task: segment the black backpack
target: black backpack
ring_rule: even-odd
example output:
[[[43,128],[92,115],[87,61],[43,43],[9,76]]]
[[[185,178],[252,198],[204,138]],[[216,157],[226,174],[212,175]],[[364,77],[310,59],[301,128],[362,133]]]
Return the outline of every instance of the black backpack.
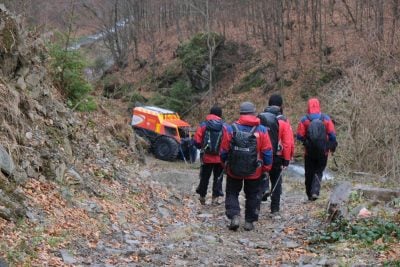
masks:
[[[228,161],[229,167],[233,175],[240,177],[246,177],[254,174],[258,166],[257,140],[256,136],[254,134],[257,126],[253,127],[250,132],[241,131],[237,128],[236,124],[232,124],[233,130],[233,135],[230,144],[230,149],[228,155]]]
[[[307,118],[311,121],[307,129],[305,147],[306,145],[307,155],[312,158],[317,159],[324,157],[328,147],[327,147],[326,128],[324,124],[323,119],[324,115],[321,114],[320,118],[312,119],[307,114]]]
[[[206,121],[206,128],[202,144],[202,149],[204,153],[209,154],[218,155],[220,151],[220,146],[222,138],[223,130],[223,122],[220,120],[208,120],[210,121]]]
[[[277,115],[271,112],[266,112],[259,114],[259,117],[262,125],[268,127],[268,132],[272,147],[274,155],[279,151],[279,124],[278,120],[280,119],[284,119],[284,115]]]

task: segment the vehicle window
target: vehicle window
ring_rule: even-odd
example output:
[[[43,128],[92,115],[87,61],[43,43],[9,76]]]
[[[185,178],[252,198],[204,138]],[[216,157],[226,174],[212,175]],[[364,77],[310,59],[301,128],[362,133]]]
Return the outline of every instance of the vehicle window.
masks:
[[[189,136],[189,128],[187,127],[181,127],[183,128],[178,128],[179,134],[180,137],[183,138],[188,138]]]
[[[171,136],[177,136],[177,132],[175,128],[164,126],[165,130],[165,134]]]

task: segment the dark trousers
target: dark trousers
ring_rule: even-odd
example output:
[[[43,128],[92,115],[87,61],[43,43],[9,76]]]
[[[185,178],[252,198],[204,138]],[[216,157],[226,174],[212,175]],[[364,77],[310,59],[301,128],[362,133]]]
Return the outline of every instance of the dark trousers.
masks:
[[[274,157],[273,164],[271,171],[269,173],[269,178],[267,177],[263,178],[261,187],[262,189],[262,196],[266,191],[271,190],[271,211],[279,211],[280,207],[280,197],[282,193],[282,179],[281,175],[282,169],[282,162],[283,164],[282,158],[278,157]],[[270,188],[269,187],[269,179],[271,183]]]
[[[279,211],[280,207],[280,199],[282,192],[282,179],[281,175],[282,169],[282,159],[278,157],[274,158],[274,163],[270,172],[269,173],[271,184],[271,210],[272,212],[276,211]]]
[[[319,196],[320,191],[323,172],[327,164],[327,161],[328,157],[326,156],[316,159],[314,159],[306,155],[305,158],[305,181],[306,193],[309,199],[310,199],[313,194],[315,194]]]
[[[239,195],[243,187],[246,199],[245,204],[245,221],[250,222],[258,221],[259,212],[260,208],[260,202],[261,200],[260,193],[261,177],[255,180],[237,179],[227,176],[226,185],[226,197],[225,201],[226,215],[230,220],[236,215],[240,215]]]
[[[223,196],[224,195],[222,190],[223,172],[223,168],[221,164],[219,163],[203,163],[200,168],[200,182],[196,190],[196,191],[201,197],[205,197],[207,193],[208,186],[210,177],[212,173],[213,175],[213,185],[212,196],[215,197]]]

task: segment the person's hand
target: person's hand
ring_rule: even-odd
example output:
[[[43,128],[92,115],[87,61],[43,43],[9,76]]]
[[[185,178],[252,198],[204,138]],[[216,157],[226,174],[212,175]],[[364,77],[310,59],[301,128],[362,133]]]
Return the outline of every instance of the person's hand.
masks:
[[[282,163],[281,169],[286,169],[288,166],[290,162],[289,160],[284,159]]]

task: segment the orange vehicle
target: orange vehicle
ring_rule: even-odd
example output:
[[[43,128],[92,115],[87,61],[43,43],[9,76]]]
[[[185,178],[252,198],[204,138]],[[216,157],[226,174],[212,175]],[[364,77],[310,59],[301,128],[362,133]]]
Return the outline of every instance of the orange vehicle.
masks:
[[[151,144],[151,150],[157,158],[164,160],[173,160],[179,157],[186,159],[190,158],[191,139],[190,136],[190,124],[182,120],[178,114],[170,110],[152,106],[144,106],[140,107],[134,107],[131,124],[137,134],[149,140]]]

